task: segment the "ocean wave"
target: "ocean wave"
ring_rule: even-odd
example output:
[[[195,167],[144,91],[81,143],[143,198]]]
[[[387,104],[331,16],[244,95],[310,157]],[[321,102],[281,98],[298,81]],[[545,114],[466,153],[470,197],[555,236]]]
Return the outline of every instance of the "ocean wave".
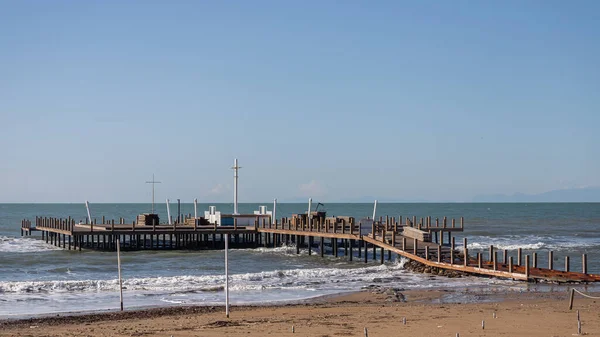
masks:
[[[561,236],[554,236],[526,235],[522,236],[514,235],[508,235],[504,236],[478,236],[469,238],[468,248],[475,250],[483,250],[488,249],[491,244],[497,249],[504,250],[515,250],[519,248],[526,250],[550,250],[557,251],[596,247],[600,247],[600,238],[592,238]]]
[[[231,291],[260,290],[271,288],[284,288],[313,286],[319,284],[347,282],[369,282],[375,279],[385,280],[392,277],[394,272],[403,270],[403,261],[399,263],[348,269],[330,268],[298,269],[280,270],[230,275]],[[123,285],[127,290],[142,291],[166,291],[170,292],[185,291],[197,291],[208,292],[221,291],[225,279],[223,275],[185,275],[181,276],[137,278],[123,279]],[[0,293],[39,293],[62,292],[90,292],[113,291],[118,290],[118,282],[115,278],[108,280],[62,280],[40,281],[20,281],[0,282]]]
[[[17,253],[23,253],[40,252],[54,250],[59,250],[61,249],[52,245],[48,244],[41,240],[32,238],[18,238],[14,237],[0,236],[0,252]]]

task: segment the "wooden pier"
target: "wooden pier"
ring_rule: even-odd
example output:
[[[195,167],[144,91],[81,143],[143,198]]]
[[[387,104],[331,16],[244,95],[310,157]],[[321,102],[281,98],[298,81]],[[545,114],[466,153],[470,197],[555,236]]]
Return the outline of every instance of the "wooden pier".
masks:
[[[123,250],[223,249],[225,234],[229,234],[230,247],[238,248],[275,247],[283,245],[295,245],[297,254],[303,246],[308,249],[308,254],[313,255],[313,249],[318,248],[320,255],[324,257],[327,247],[336,258],[342,249],[345,257],[351,261],[355,258],[368,262],[368,250],[372,250],[371,258],[382,263],[387,259],[391,260],[393,253],[430,267],[476,275],[534,282],[540,281],[561,282],[600,282],[600,275],[587,274],[587,255],[582,255],[582,272],[571,271],[569,267],[569,257],[565,258],[564,270],[557,270],[553,264],[553,251],[547,252],[549,256],[548,269],[537,264],[537,252],[524,256],[521,249],[517,250],[517,260],[505,250],[500,251],[491,246],[488,253],[468,254],[467,239],[463,239],[463,249],[457,250],[453,233],[464,231],[464,219],[440,219],[408,217],[380,217],[378,221],[369,221],[370,227],[356,222],[353,217],[326,217],[321,214],[313,214],[310,218],[303,214],[271,221],[270,216],[256,215],[252,226],[238,226],[236,218],[232,226],[219,226],[209,223],[203,218],[194,218],[189,215],[182,218],[180,223],[169,225],[150,222],[149,218],[139,217],[130,223],[125,223],[124,219],[106,221],[103,217],[100,223],[80,223],[69,217],[65,219],[42,217],[37,217],[33,223],[26,219],[21,222],[21,234],[26,236],[38,231],[47,243],[70,250],[94,249],[101,250],[116,250],[116,244]]]

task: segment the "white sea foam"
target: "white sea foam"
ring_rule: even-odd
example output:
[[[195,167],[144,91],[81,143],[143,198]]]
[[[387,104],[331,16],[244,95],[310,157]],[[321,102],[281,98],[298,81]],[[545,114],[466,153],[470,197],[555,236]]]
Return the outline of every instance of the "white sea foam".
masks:
[[[59,250],[61,249],[52,245],[48,244],[41,240],[32,238],[19,238],[3,236],[0,236],[0,252],[19,253],[24,253],[39,252],[51,250]]]
[[[527,250],[540,250],[542,249],[558,251],[593,247],[600,246],[600,238],[590,238],[559,236],[552,236],[526,235],[522,236],[514,235],[506,236],[480,236],[469,238],[468,248],[476,250],[485,250],[491,245],[498,249],[515,250],[519,248]]]
[[[424,275],[417,275],[409,273],[403,270],[404,260],[394,264],[388,264],[358,268],[320,268],[280,270],[230,275],[230,290],[234,292],[291,289],[313,290],[318,289],[355,289],[361,286],[375,282],[380,283],[400,283],[404,286],[415,287],[429,287],[448,283],[448,279],[440,278],[439,280],[428,278],[427,282],[423,282]],[[224,281],[224,275],[183,275],[179,276],[136,278],[123,279],[123,286],[128,291],[133,291],[157,293],[180,293],[191,292],[200,293],[221,292]],[[106,280],[60,280],[38,281],[18,281],[0,282],[0,293],[9,294],[44,293],[114,292],[118,290],[118,283],[116,279]],[[475,280],[463,279],[467,282]],[[464,284],[463,281],[456,284]]]

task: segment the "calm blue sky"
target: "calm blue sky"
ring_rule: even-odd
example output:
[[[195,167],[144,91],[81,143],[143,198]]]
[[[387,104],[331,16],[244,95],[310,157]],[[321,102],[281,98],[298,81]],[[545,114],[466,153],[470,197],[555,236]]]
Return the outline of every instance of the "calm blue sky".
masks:
[[[211,201],[231,201],[233,158],[241,160],[240,201],[295,200],[310,196],[320,201],[343,201],[374,197],[383,200],[471,200],[475,195],[512,192],[535,193],[558,189],[600,185],[600,2],[594,1],[56,1],[0,1],[0,202],[141,202],[150,200],[150,186],[143,183],[156,173],[158,198]]]

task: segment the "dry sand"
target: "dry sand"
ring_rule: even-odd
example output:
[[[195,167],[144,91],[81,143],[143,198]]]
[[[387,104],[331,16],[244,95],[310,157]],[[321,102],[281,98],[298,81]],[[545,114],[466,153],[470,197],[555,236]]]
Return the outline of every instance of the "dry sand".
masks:
[[[468,303],[436,304],[434,300],[444,293],[439,291],[405,291],[406,302],[387,302],[385,295],[363,292],[315,300],[310,303],[275,306],[245,307],[232,307],[231,317],[226,319],[223,307],[176,307],[109,313],[53,317],[0,322],[0,336],[260,336],[364,336],[364,327],[368,329],[368,336],[456,336],[457,332],[462,336],[572,336],[577,332],[576,310],[580,311],[583,334],[591,336],[600,336],[600,302],[576,296],[574,310],[568,310],[568,301],[566,293],[543,293],[503,294],[504,300],[491,303]],[[485,330],[480,326],[485,319]],[[404,316],[407,321],[405,326],[402,321]],[[495,311],[497,318],[492,318]]]

